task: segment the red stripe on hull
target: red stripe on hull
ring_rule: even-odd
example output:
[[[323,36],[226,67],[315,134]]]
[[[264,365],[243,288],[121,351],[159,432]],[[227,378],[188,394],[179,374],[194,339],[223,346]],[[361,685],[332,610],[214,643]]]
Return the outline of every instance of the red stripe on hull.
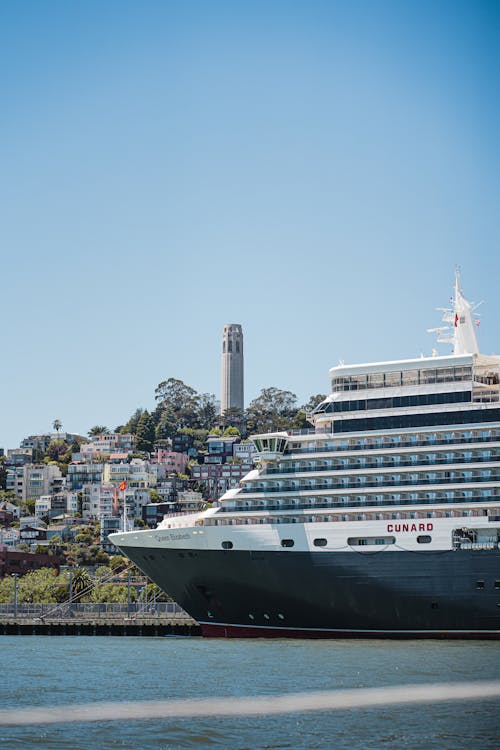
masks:
[[[459,639],[500,640],[500,632],[460,631],[358,631],[341,630],[335,631],[330,630],[274,628],[243,626],[201,623],[202,637],[235,638],[285,638],[308,639],[328,639],[351,638],[378,639]]]

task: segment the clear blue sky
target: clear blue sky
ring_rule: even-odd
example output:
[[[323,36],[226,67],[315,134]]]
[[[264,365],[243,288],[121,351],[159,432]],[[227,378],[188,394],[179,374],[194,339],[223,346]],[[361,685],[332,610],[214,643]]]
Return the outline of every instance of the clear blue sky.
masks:
[[[435,341],[424,330],[440,321],[435,307],[449,302],[456,263],[461,266],[465,295],[483,304],[479,338],[484,353],[500,352],[500,236],[499,221],[500,3],[483,0],[397,1],[271,0],[250,2],[119,0],[5,2],[0,5],[0,229],[1,267],[0,447],[14,447],[25,435],[48,430],[56,417],[68,431],[85,433],[95,423],[113,427],[125,421],[136,407],[153,408],[154,386],[171,375],[219,398],[221,338],[224,322],[241,322],[245,337],[246,403],[268,385],[292,390],[303,404],[312,393],[327,392],[329,368],[343,359],[346,363],[430,354]]]

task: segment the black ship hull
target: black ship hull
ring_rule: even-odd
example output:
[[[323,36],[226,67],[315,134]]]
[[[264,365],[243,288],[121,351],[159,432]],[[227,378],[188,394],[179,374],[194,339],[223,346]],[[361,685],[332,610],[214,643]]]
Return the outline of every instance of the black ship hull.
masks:
[[[451,637],[500,638],[500,552],[496,550],[472,550],[421,552],[269,552],[157,549],[126,546],[123,550],[142,570],[202,625],[204,635],[232,637],[399,637]]]

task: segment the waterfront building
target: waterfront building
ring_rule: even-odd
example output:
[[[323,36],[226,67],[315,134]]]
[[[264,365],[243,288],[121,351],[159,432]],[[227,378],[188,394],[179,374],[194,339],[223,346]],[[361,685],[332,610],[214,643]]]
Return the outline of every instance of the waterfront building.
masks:
[[[68,464],[67,483],[70,490],[80,490],[86,484],[100,484],[102,479],[102,475],[104,464],[102,463],[91,463],[87,464],[76,461]]]
[[[253,464],[240,462],[230,463],[218,463],[206,462],[202,464],[196,464],[191,467],[191,480],[204,483],[207,488],[208,494],[213,498],[230,489],[238,486],[243,477],[253,468]]]
[[[13,449],[8,449],[6,458],[5,462],[5,466],[22,466],[33,462],[33,448],[15,448]]]
[[[43,495],[35,501],[35,516],[39,518],[46,516],[51,520],[57,516],[64,515],[75,516],[78,511],[78,494],[74,491],[64,491],[50,495]]]
[[[55,555],[44,554],[8,549],[5,547],[0,546],[0,579],[7,575],[17,574],[18,575],[23,575],[28,572],[44,567],[52,567],[59,570],[61,559]]]
[[[54,464],[28,464],[7,469],[6,489],[13,492],[15,496],[23,500],[35,500],[43,495],[51,494],[60,490],[64,487],[65,481],[58,466]]]
[[[233,457],[238,460],[244,463],[248,464],[252,464],[256,453],[255,445],[250,440],[245,442],[235,443],[233,445]]]
[[[162,477],[165,477],[169,473],[175,472],[176,473],[185,473],[187,464],[189,460],[189,456],[185,453],[168,450],[158,447],[156,451],[156,462],[162,467]],[[161,474],[157,474],[158,478]]]
[[[244,407],[244,366],[243,337],[242,326],[239,324],[227,324],[224,326],[222,346],[222,377],[221,400],[221,414],[223,415],[229,409],[237,409],[243,411]]]
[[[96,520],[105,515],[111,515],[113,511],[113,505],[118,493],[117,487],[111,483],[87,484],[82,487],[82,516],[85,521]]]
[[[134,451],[135,436],[131,434],[111,433],[107,434],[103,433],[92,437],[85,443],[80,446],[80,452],[86,461],[98,455],[109,455],[115,453],[121,453],[127,455]]]
[[[0,546],[4,545],[9,548],[15,548],[19,543],[20,531],[16,528],[0,528]]]

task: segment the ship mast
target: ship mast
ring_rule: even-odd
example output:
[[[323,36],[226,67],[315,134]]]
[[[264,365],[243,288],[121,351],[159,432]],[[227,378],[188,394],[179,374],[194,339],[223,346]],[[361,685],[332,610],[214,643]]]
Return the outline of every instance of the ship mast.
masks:
[[[437,308],[443,313],[442,320],[449,325],[427,330],[428,332],[437,333],[439,343],[449,343],[453,345],[453,354],[459,355],[464,354],[479,354],[479,348],[476,333],[476,328],[479,324],[479,318],[474,311],[481,303],[476,305],[467,301],[462,292],[459,268],[455,273],[455,285],[454,296],[451,300],[453,308]]]

